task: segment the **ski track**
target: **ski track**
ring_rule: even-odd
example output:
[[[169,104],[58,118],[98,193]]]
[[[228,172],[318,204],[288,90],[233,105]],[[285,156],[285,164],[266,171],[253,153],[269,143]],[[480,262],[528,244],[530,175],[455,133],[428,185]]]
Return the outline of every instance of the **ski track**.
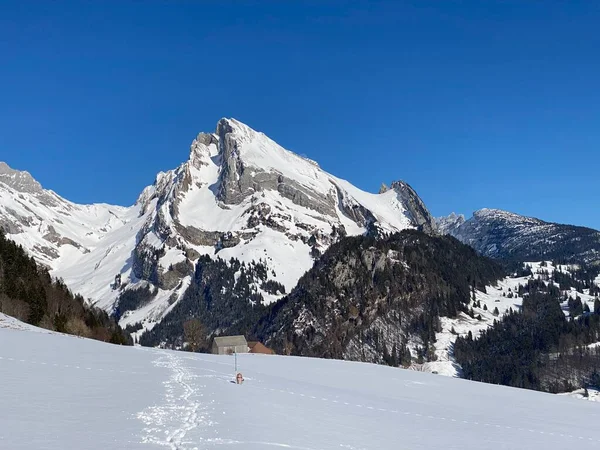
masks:
[[[185,360],[203,361],[227,366],[231,364],[186,356],[175,355],[171,352],[162,352],[161,356],[153,363],[157,366],[170,368],[174,373],[166,383],[166,405],[150,407],[136,416],[146,423],[145,434],[142,442],[158,444],[169,447],[173,450],[197,450],[208,446],[229,445],[261,445],[267,447],[276,447],[300,450],[316,450],[311,448],[299,446],[289,443],[242,441],[224,438],[197,438],[195,443],[185,441],[186,433],[200,426],[210,427],[218,423],[210,418],[211,412],[215,412],[215,400],[205,399],[202,390],[207,385],[194,385],[193,381],[197,379],[210,378],[227,383],[231,383],[231,375],[207,368],[196,368],[208,374],[197,375],[184,365]],[[521,433],[531,433],[575,441],[600,442],[599,438],[587,436],[559,433],[525,427],[511,426],[483,421],[473,421],[418,413],[407,410],[376,407],[366,404],[353,403],[336,399],[287,390],[260,386],[261,380],[257,382],[243,385],[247,389],[255,389],[299,397],[299,401],[307,401],[377,412],[411,417],[426,421],[454,423],[458,426],[478,427],[490,429],[503,429],[512,434]],[[245,381],[252,381],[247,376]]]

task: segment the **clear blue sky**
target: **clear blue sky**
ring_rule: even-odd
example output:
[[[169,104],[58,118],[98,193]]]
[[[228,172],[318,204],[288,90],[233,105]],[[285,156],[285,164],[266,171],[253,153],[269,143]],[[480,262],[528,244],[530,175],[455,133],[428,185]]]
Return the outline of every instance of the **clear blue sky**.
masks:
[[[234,117],[271,136],[285,147],[319,161],[323,168],[369,191],[376,191],[381,183],[403,178],[415,187],[435,216],[492,206],[548,220],[600,227],[600,2],[592,1],[332,1],[124,1],[38,2],[21,0],[0,2],[0,158],[16,168],[30,171],[43,185],[74,201],[132,204],[144,186],[152,183],[157,172],[174,168],[188,157],[189,144],[199,131],[213,131],[220,117]]]

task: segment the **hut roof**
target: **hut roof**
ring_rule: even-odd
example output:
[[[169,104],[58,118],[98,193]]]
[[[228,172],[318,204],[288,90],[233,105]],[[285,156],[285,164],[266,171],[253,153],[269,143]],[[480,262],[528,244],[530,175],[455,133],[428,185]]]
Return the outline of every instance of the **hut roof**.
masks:
[[[243,335],[236,336],[229,336],[215,337],[214,340],[215,344],[219,347],[242,346],[247,345],[247,341]]]
[[[274,354],[275,352],[271,349],[259,342],[249,342],[248,345],[250,348],[250,353],[270,354]]]

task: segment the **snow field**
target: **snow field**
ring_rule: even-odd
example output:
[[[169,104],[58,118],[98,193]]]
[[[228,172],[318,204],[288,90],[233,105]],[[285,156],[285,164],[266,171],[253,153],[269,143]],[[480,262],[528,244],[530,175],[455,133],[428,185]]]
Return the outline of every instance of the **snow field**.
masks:
[[[139,205],[131,208],[123,218],[126,224],[104,237],[90,253],[78,257],[62,256],[59,261],[63,265],[51,272],[52,277],[62,278],[70,289],[75,293],[81,294],[85,299],[90,299],[92,304],[105,310],[110,313],[120,291],[112,289],[112,284],[117,274],[121,273],[123,283],[131,281],[133,277],[131,264],[132,252],[136,244],[136,234],[146,220],[146,216],[139,216]]]
[[[247,380],[240,386],[233,383],[234,357],[186,353],[136,347],[121,347],[63,335],[4,328],[0,324],[0,376],[4,383],[0,395],[0,448],[21,449],[133,449],[166,448],[178,450],[191,449],[251,449],[286,448],[307,450],[364,449],[564,449],[575,444],[580,449],[599,448],[600,437],[594,430],[599,414],[596,404],[561,396],[472,382],[413,371],[361,363],[265,355],[238,355],[238,368]]]

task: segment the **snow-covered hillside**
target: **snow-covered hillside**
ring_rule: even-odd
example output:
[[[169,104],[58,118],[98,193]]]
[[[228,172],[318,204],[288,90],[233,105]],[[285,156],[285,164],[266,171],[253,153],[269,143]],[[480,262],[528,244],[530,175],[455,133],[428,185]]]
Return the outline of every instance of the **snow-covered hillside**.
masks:
[[[234,357],[184,353],[136,347],[120,347],[65,335],[41,333],[0,316],[0,380],[0,447],[15,450],[78,448],[88,450],[169,448],[174,450],[199,449],[252,449],[285,448],[302,450],[431,449],[562,449],[574,446],[581,450],[599,448],[600,438],[596,430],[598,405],[572,398],[473,382],[406,370],[361,363],[263,355],[238,355],[238,365],[246,380],[243,385],[233,384]]]
[[[315,257],[345,235],[388,233],[408,228],[418,228],[431,232],[435,229],[434,221],[414,190],[405,182],[394,182],[387,191],[377,194],[367,193],[324,171],[314,162],[286,150],[262,134],[233,119],[221,119],[214,133],[200,133],[192,143],[188,160],[174,170],[159,173],[154,184],[144,189],[135,205],[128,208],[106,205],[76,205],[43,188],[27,172],[20,172],[0,163],[0,224],[11,238],[23,245],[39,262],[51,268],[53,276],[62,277],[71,289],[111,313],[122,290],[150,286],[154,295],[148,302],[132,311],[123,311],[121,324],[141,322],[148,328],[161,319],[181,297],[190,282],[198,256],[203,255],[260,264],[266,279],[253,281],[252,289],[268,303],[281,298],[284,290],[289,292],[303,273],[312,266]],[[265,287],[265,281],[279,282],[284,288]]]
[[[493,325],[494,320],[501,320],[502,316],[508,312],[510,308],[518,311],[522,303],[522,299],[515,294],[519,284],[527,284],[527,277],[512,278],[507,277],[495,286],[486,286],[486,292],[476,291],[476,300],[471,302],[470,306],[473,310],[474,317],[462,312],[455,318],[441,317],[442,332],[436,333],[435,352],[437,360],[420,365],[415,365],[414,368],[427,372],[433,372],[443,375],[455,377],[462,376],[461,368],[453,359],[453,346],[458,336],[466,337],[470,331],[475,339],[479,337],[480,333]],[[497,307],[498,315],[494,314]]]
[[[462,312],[455,318],[441,317],[442,332],[436,333],[435,353],[438,360],[420,365],[415,364],[413,368],[427,372],[433,372],[443,375],[455,377],[462,376],[461,368],[453,359],[453,346],[458,336],[466,337],[470,331],[474,339],[478,338],[482,331],[492,326],[495,320],[500,320],[510,310],[519,311],[524,299],[518,295],[518,285],[527,285],[529,277],[520,277],[514,276],[503,279],[495,286],[486,286],[486,292],[476,291],[475,300],[470,303],[474,317]],[[533,277],[543,279],[545,274],[551,276],[556,269],[564,273],[571,273],[578,266],[568,265],[555,265],[550,261],[543,262],[527,262],[523,265],[530,267]],[[595,297],[585,292],[578,292],[571,288],[567,289],[557,286],[568,299],[575,299],[579,297],[593,312]],[[561,304],[565,316],[569,315],[567,300]]]

